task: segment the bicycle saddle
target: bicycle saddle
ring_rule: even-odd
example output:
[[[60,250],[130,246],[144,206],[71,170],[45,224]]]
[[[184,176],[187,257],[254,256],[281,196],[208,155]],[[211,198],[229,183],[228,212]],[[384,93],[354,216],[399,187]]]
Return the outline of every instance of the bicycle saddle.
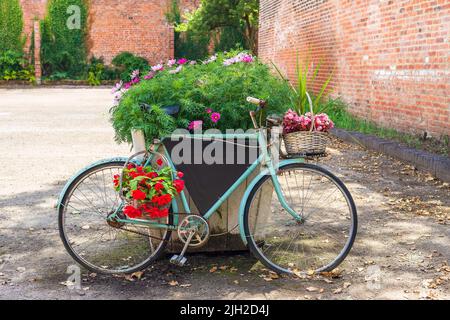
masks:
[[[178,105],[171,105],[162,107],[160,108],[167,114],[176,117],[180,111],[180,106]],[[149,112],[152,110],[153,106],[143,103],[141,105],[142,110],[145,111]]]

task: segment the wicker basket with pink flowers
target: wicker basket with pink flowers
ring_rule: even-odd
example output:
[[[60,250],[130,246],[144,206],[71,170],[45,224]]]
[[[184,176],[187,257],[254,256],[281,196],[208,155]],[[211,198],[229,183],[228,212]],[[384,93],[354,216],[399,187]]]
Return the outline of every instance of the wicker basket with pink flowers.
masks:
[[[304,115],[298,115],[298,113],[290,109],[285,114],[283,120],[283,137],[286,149],[289,156],[301,156],[306,155],[308,156],[324,154],[329,141],[328,132],[334,125],[331,119],[324,113],[314,115],[311,100],[308,94],[307,94],[310,105],[310,112],[308,112]]]

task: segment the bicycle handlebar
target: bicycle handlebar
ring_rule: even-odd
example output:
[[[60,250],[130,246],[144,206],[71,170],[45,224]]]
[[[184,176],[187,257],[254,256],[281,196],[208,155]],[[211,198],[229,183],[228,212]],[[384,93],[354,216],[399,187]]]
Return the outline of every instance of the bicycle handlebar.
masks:
[[[257,105],[262,108],[264,108],[266,104],[266,102],[267,101],[263,100],[257,98],[251,97],[247,97],[247,102]]]

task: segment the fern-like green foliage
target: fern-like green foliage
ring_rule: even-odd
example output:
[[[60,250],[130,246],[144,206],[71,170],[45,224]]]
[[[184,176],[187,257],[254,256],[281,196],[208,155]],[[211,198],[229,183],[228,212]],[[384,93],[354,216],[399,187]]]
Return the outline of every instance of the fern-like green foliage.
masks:
[[[25,40],[22,34],[23,28],[23,14],[21,6],[19,0],[0,0],[0,53],[10,50],[21,53],[23,52],[23,47]]]
[[[74,78],[81,78],[85,72],[87,56],[86,44],[87,24],[87,5],[86,0],[49,0],[47,7],[47,13],[45,18],[41,23],[41,53],[42,67],[44,76],[49,76],[53,74],[67,74],[67,77]],[[79,29],[77,25],[79,21]]]
[[[112,108],[112,121],[118,142],[131,142],[131,129],[144,129],[147,140],[151,141],[171,133],[176,128],[186,128],[191,121],[201,119],[204,123],[203,129],[216,128],[221,130],[241,128],[245,130],[253,126],[248,112],[256,108],[246,102],[246,96],[254,96],[268,101],[267,114],[281,114],[290,107],[290,89],[286,82],[273,75],[267,66],[258,61],[251,63],[237,63],[230,66],[223,66],[223,60],[236,55],[236,51],[225,54],[219,54],[217,61],[207,64],[186,65],[178,74],[171,74],[167,71],[161,72],[154,78],[150,80],[143,80],[125,93],[119,105]],[[167,115],[159,108],[171,105],[180,105],[181,109],[176,119]],[[216,125],[210,119],[210,115],[205,111],[209,108],[221,114],[221,118]],[[153,106],[154,110],[150,113],[141,109],[143,103]]]

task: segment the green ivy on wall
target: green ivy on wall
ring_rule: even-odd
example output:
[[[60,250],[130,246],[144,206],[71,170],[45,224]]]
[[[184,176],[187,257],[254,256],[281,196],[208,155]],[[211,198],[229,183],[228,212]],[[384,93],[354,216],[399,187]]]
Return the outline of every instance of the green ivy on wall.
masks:
[[[85,71],[87,60],[86,38],[87,30],[87,16],[88,8],[85,0],[49,0],[47,7],[47,14],[43,21],[41,21],[41,56],[43,75],[46,76],[52,75],[62,78],[71,78],[76,79],[82,77]]]
[[[0,53],[10,50],[22,53],[25,40],[24,36],[22,35],[23,27],[23,14],[21,6],[19,0],[0,0]]]

